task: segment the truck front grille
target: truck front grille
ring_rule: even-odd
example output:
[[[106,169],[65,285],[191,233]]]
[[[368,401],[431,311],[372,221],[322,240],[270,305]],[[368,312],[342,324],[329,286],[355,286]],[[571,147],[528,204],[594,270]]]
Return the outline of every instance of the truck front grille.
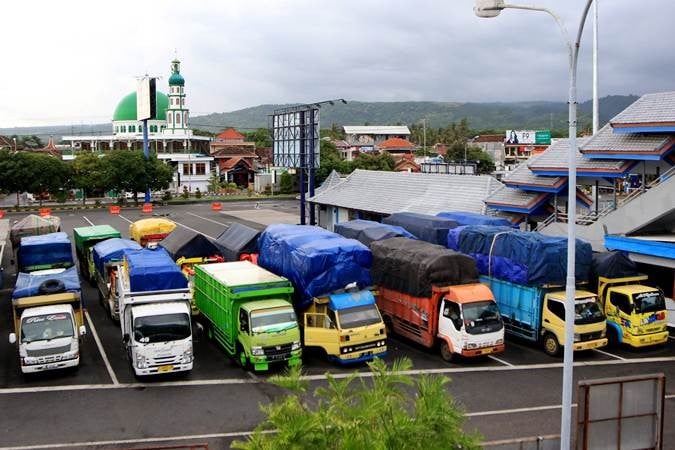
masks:
[[[59,347],[43,349],[31,350],[27,350],[26,355],[28,357],[39,357],[55,355],[59,355],[71,351],[71,345],[67,343],[67,345]]]
[[[602,337],[602,333],[603,332],[599,331],[598,332],[586,333],[581,334],[580,337],[580,341],[583,342],[595,340],[599,339]]]
[[[290,355],[292,346],[292,342],[287,344],[280,345],[263,347],[264,355],[270,360],[276,360],[287,359]]]
[[[168,365],[179,364],[180,362],[180,356],[172,356],[162,357],[150,358],[149,368],[156,368],[162,366]]]

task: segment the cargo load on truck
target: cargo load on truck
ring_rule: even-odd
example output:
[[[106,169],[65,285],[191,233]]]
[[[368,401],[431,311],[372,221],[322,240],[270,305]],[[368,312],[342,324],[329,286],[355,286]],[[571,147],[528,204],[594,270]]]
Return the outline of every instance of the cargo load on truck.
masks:
[[[93,226],[74,228],[73,233],[76,252],[80,268],[80,273],[83,279],[94,283],[95,275],[95,269],[93,260],[92,249],[97,243],[111,238],[121,238],[121,233],[110,225],[97,225]]]
[[[383,219],[383,223],[402,227],[419,239],[430,243],[445,246],[447,241],[448,231],[457,227],[458,223],[452,220],[425,214],[406,212],[395,213]]]
[[[44,269],[55,268],[66,268],[74,265],[71,243],[66,233],[62,232],[56,232],[42,235],[32,236],[28,236],[21,238],[17,254],[17,262],[19,272],[27,272]]]
[[[182,272],[164,249],[142,249],[140,250],[129,250],[125,251],[125,262],[128,268],[129,283],[131,292],[162,291],[162,290],[185,289],[189,288],[187,279]]]
[[[479,276],[474,259],[461,253],[453,251],[441,246],[404,238],[393,238],[371,243],[371,249],[373,256],[373,263],[371,271],[374,284],[385,287],[414,296],[427,297],[431,295],[432,286],[457,285],[477,282]]]
[[[157,243],[167,237],[177,226],[174,222],[168,219],[160,218],[148,218],[139,220],[131,224],[129,228],[129,234],[130,238],[145,247],[155,247]]]
[[[592,262],[590,276],[592,281],[597,281],[598,277],[614,278],[633,277],[639,275],[636,263],[623,253],[618,251],[610,252],[594,252],[592,256]]]
[[[501,217],[490,216],[471,212],[457,211],[451,212],[439,212],[436,216],[441,218],[453,220],[460,226],[471,225],[481,225],[515,227],[508,219]]]
[[[217,237],[215,244],[219,250],[225,261],[231,262],[240,260],[242,255],[258,254],[258,239],[261,232],[242,224],[234,222]]]
[[[102,274],[106,264],[112,261],[121,261],[124,255],[127,250],[141,250],[142,248],[137,242],[127,239],[117,238],[113,238],[97,243],[94,247],[92,252],[95,267],[97,271]]]
[[[55,216],[43,217],[30,214],[12,225],[10,231],[10,240],[14,249],[15,249],[19,246],[21,238],[27,236],[34,236],[58,232],[60,229],[60,218]]]
[[[259,265],[290,280],[295,288],[295,296],[296,308],[305,309],[312,303],[312,299],[344,288],[348,285],[354,284],[361,288],[371,285],[370,269],[372,260],[371,252],[366,246],[355,240],[349,239],[315,226],[275,224],[267,227],[258,240],[260,253]]]
[[[337,224],[334,227],[335,232],[347,238],[355,239],[367,246],[373,242],[396,237],[403,237],[411,239],[418,239],[414,235],[402,227],[366,220],[354,220]]]
[[[180,258],[192,258],[209,256],[219,254],[218,249],[212,241],[203,234],[190,230],[182,228],[176,228],[163,239],[159,242],[158,246],[164,249],[175,262]]]
[[[47,295],[62,292],[72,292],[79,293],[81,290],[80,282],[76,267],[74,266],[57,273],[39,273],[35,274],[23,273],[19,273],[17,277],[15,287],[12,296],[13,299],[43,295]]]
[[[567,238],[548,236],[535,232],[518,231],[508,227],[476,226],[458,227],[449,231],[447,238],[447,247],[471,256],[476,259],[479,272],[484,275],[523,285],[564,285],[566,281]],[[592,255],[591,244],[580,239],[576,239],[576,256],[575,275],[577,282],[588,282]]]
[[[9,223],[8,219],[0,219],[0,289],[4,288],[3,287],[4,271],[4,267],[2,267],[3,257],[9,234]]]

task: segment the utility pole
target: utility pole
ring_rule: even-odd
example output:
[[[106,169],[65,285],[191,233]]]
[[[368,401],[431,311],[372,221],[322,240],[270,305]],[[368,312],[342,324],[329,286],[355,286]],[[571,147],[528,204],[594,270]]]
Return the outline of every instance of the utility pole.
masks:
[[[592,129],[593,135],[597,134],[599,127],[599,111],[598,68],[598,0],[593,1],[593,14],[594,18],[593,25],[593,55],[592,60],[593,82],[593,106]]]
[[[423,156],[426,157],[426,118],[423,118],[423,148],[424,148],[423,152]]]

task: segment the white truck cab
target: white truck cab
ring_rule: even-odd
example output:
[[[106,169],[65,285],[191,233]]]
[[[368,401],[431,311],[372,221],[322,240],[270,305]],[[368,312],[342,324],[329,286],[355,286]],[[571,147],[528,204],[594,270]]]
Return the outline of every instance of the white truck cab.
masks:
[[[18,321],[17,333],[10,333],[8,341],[12,344],[17,343],[22,373],[32,373],[79,366],[80,350],[79,338],[87,332],[84,325],[77,326],[78,320],[72,306],[68,304],[57,304],[46,306],[40,306],[23,309]]]

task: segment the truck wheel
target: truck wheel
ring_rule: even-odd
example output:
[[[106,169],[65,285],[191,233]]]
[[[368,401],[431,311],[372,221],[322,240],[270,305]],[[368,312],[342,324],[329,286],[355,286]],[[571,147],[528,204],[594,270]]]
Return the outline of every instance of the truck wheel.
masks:
[[[242,347],[238,344],[237,349],[236,358],[239,365],[244,369],[248,369],[248,359],[245,352]]]
[[[454,354],[453,353],[450,349],[446,341],[441,339],[440,344],[440,355],[442,359],[446,362],[452,362],[454,358]]]
[[[551,333],[547,333],[544,337],[543,344],[545,353],[551,356],[558,356],[560,352],[560,346],[558,341],[555,335]]]
[[[47,295],[59,293],[65,291],[65,285],[63,281],[58,279],[48,279],[41,283],[38,288],[38,291],[40,294]]]

